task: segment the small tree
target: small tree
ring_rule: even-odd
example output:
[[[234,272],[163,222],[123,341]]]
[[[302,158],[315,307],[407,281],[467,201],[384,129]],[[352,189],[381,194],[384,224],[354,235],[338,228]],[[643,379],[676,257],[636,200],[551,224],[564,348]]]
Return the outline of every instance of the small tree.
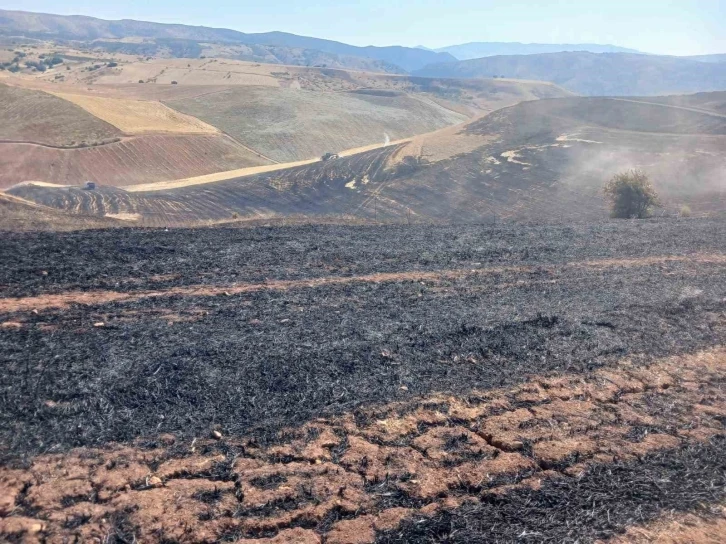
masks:
[[[661,206],[658,197],[647,175],[641,170],[635,169],[615,175],[604,187],[604,192],[611,205],[611,216],[615,218],[647,218],[652,207]]]

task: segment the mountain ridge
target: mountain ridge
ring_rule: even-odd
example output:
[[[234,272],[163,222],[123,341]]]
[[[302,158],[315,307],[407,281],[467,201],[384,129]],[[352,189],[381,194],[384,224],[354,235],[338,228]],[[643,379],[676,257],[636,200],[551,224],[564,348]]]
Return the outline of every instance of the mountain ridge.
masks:
[[[511,42],[468,42],[434,49],[434,51],[450,53],[459,60],[468,60],[485,57],[504,55],[526,55],[533,54],[584,51],[594,53],[613,53],[617,52],[639,54],[645,54],[638,50],[607,44],[594,44],[582,43],[578,44],[558,43],[554,44]]]
[[[589,96],[650,96],[666,94],[679,94],[726,90],[726,63],[708,63],[692,59],[667,56],[613,53],[561,52],[526,55],[495,56],[443,64],[431,65],[414,72],[415,76],[449,78],[484,78],[501,77],[513,79],[540,80],[554,83],[578,94]]]
[[[134,37],[157,39],[183,39],[191,41],[254,45],[281,46],[310,49],[332,54],[370,58],[393,64],[407,71],[411,71],[433,63],[452,62],[457,60],[450,54],[400,46],[373,46],[359,47],[336,41],[298,35],[278,31],[262,33],[246,33],[230,29],[178,24],[159,23],[126,19],[114,21],[80,15],[69,16],[13,10],[0,10],[0,36],[20,35],[30,38],[88,41]]]

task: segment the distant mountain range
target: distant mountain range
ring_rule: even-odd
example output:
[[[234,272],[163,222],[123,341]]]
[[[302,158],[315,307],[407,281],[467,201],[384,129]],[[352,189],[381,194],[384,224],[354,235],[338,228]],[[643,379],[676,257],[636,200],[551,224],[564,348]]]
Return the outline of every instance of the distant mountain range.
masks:
[[[449,46],[437,49],[435,51],[451,54],[459,60],[467,60],[500,55],[523,55],[579,51],[595,53],[641,53],[640,51],[611,45],[585,44],[545,44],[510,42],[472,42],[463,44]]]
[[[721,90],[726,89],[726,55],[705,55],[689,57],[672,57],[642,54],[634,50],[611,45],[583,44],[535,44],[488,42],[476,42],[445,47],[434,51],[425,47],[377,46],[360,47],[334,41],[281,32],[245,33],[228,29],[127,20],[111,21],[84,16],[66,16],[18,11],[0,10],[0,39],[14,37],[72,43],[113,53],[126,53],[142,56],[165,56],[195,58],[208,54],[249,61],[395,73],[408,73],[428,77],[485,78],[500,77],[549,81],[582,95],[648,95]]]
[[[399,46],[381,47],[358,47],[334,41],[302,36],[281,32],[247,34],[233,30],[174,24],[165,24],[130,20],[110,21],[84,16],[66,16],[16,11],[0,10],[0,36],[22,36],[31,38],[79,41],[109,40],[133,37],[139,37],[154,40],[186,40],[193,43],[220,43],[284,47],[298,49],[307,49],[340,56],[370,58],[393,65],[407,71],[412,71],[430,64],[457,61],[451,54]]]
[[[450,63],[432,65],[416,71],[414,75],[425,77],[458,78],[488,78],[497,77],[549,81],[576,93],[591,96],[621,96],[673,94],[726,90],[726,63],[700,61],[690,58],[620,53],[561,52],[542,54],[506,56],[495,56]]]
[[[711,54],[709,55],[702,55],[685,57],[683,58],[688,58],[692,60],[696,60],[701,62],[714,63],[726,63],[726,54]]]

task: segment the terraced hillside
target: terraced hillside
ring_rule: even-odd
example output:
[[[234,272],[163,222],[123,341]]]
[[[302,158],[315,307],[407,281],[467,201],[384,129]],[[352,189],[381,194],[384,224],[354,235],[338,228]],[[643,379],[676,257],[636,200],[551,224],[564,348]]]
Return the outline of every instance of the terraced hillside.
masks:
[[[242,87],[206,96],[167,102],[170,107],[198,118],[221,129],[246,145],[279,162],[287,162],[318,157],[328,151],[337,152],[384,141],[388,137],[395,140],[431,131],[464,121],[466,116],[447,109],[425,98],[389,91],[358,91],[339,93],[322,93],[311,91],[262,87]]]
[[[106,187],[97,192],[29,186],[13,189],[12,193],[50,206],[96,213],[139,213],[142,224],[166,226],[200,222],[302,215],[312,218],[341,214],[367,220],[470,222],[506,220],[530,222],[589,221],[607,218],[601,188],[610,175],[628,168],[641,167],[650,173],[666,207],[658,212],[673,215],[685,204],[697,215],[726,213],[726,119],[721,115],[629,100],[590,98],[567,98],[520,103],[464,125],[326,163],[316,163],[244,177],[195,185],[193,180],[177,188],[162,187],[159,191],[147,186],[137,193]]]
[[[174,230],[121,229],[59,234],[4,234],[0,239],[0,344],[5,370],[0,375],[0,539],[11,541],[242,542],[262,544],[363,544],[401,542],[523,542],[638,542],[635,535],[682,536],[681,543],[706,544],[710,535],[724,536],[726,376],[726,222],[693,219],[686,221],[640,221],[578,226],[321,227]]]

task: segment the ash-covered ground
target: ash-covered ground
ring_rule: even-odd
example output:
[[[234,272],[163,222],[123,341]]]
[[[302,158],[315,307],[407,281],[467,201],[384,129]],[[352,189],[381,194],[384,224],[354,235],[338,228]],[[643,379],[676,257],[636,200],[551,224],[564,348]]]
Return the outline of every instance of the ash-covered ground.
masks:
[[[123,514],[112,533],[144,540],[215,541],[224,538],[279,538],[274,542],[345,542],[355,533],[389,542],[511,542],[520,534],[534,534],[528,541],[581,542],[612,535],[635,523],[653,520],[666,508],[691,512],[698,503],[723,501],[723,462],[706,462],[723,434],[723,352],[714,352],[726,343],[726,222],[695,219],[536,227],[511,226],[377,227],[315,226],[247,229],[109,230],[50,234],[4,234],[0,243],[0,352],[2,356],[0,427],[5,486],[18,492],[3,513],[9,519],[39,519],[41,535],[75,534],[97,525],[103,533],[99,505],[115,504],[114,493],[164,492],[176,478],[221,482],[240,490],[238,510],[193,519],[217,523],[204,537],[198,528],[182,533],[153,526],[142,503]],[[611,517],[604,501],[590,507],[578,498],[576,480],[559,481],[493,501],[480,483],[448,484],[435,491],[412,490],[438,469],[497,459],[512,461],[498,487],[555,470],[564,479],[576,476],[566,470],[588,459],[598,466],[580,485],[591,494],[599,487],[614,502],[627,483],[668,475],[691,463],[694,477],[670,502],[660,499],[675,492],[670,484],[627,496]],[[84,523],[54,527],[52,501],[32,492],[48,478],[36,470],[51,456],[60,465],[82,452],[108,451],[121,445],[152,452],[144,477],[137,475],[104,499],[104,482],[59,503],[58,510],[83,508]],[[327,464],[360,477],[361,492],[395,498],[334,504],[324,501],[319,488],[294,488],[293,498],[270,495],[259,503],[244,504],[245,474],[240,459],[287,467],[299,478],[289,463]],[[598,416],[585,426],[574,412],[558,418],[552,380],[571,379],[567,402],[597,402]],[[355,433],[391,419],[379,410],[405,415],[439,410],[392,436],[365,434],[366,447]],[[162,461],[198,455],[221,455],[227,464],[212,470],[161,473]],[[548,457],[547,440],[526,417],[542,405],[552,409],[543,419],[568,428],[552,447],[566,452]],[[392,459],[368,448],[410,448],[422,458],[405,470],[371,469]],[[606,477],[611,426],[625,444],[644,444],[620,460],[612,479]],[[479,407],[490,393],[505,403],[469,419],[454,414],[449,398]],[[709,352],[709,379],[677,374],[678,358],[698,358]],[[605,376],[620,389],[601,399],[596,389],[577,389],[577,377]],[[439,458],[420,439],[437,426],[464,428],[444,437]],[[344,531],[395,508],[412,510],[397,523],[371,524],[366,530]],[[673,384],[636,376],[638,369],[663,362]],[[324,435],[323,455],[294,454],[291,439],[314,444]],[[614,405],[645,410],[637,424],[622,414],[613,419],[605,415]],[[570,500],[578,519],[568,534],[557,510]],[[533,521],[511,522],[518,499],[529,501]],[[516,425],[485,433],[489,420],[512,412]],[[520,398],[510,391],[538,383],[542,398]],[[663,417],[665,406],[682,406],[672,423],[642,419]],[[301,438],[293,431],[322,423],[332,426],[327,434],[318,428]],[[447,465],[444,458],[463,446],[470,448],[459,461]],[[492,534],[483,519],[499,524],[503,512],[511,519]],[[227,446],[213,440],[201,453],[189,445],[209,443],[214,430]],[[30,529],[16,524],[4,531],[19,538]],[[638,386],[627,386],[621,365],[626,364]],[[299,523],[291,512],[317,504]],[[245,527],[248,519],[268,520],[268,526]],[[264,477],[272,477],[270,490],[283,489],[266,467]],[[668,405],[646,395],[674,395]],[[160,517],[175,520],[172,506]],[[625,515],[641,505],[643,516]],[[648,434],[661,437],[650,445]]]

